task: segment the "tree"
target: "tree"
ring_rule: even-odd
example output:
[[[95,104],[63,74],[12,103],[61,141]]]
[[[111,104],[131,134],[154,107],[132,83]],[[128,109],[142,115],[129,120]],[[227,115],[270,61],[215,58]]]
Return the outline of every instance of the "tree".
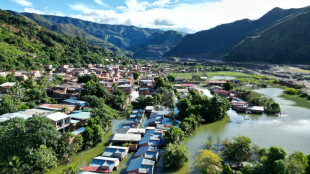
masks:
[[[168,74],[167,78],[170,83],[176,82],[175,81],[176,77],[174,75],[170,74]]]
[[[226,163],[225,165],[224,163],[223,170],[222,174],[234,174],[233,170],[230,168],[229,164]]]
[[[14,97],[12,96],[7,95],[3,95],[2,98],[2,100],[0,102],[0,115],[8,113],[12,113],[17,111],[18,109],[17,107],[20,103],[20,101]]]
[[[268,101],[267,103],[266,101],[265,111],[266,113],[271,114],[276,114],[281,112],[280,106],[279,104],[272,101]]]
[[[83,139],[84,143],[83,143],[86,147],[92,145],[93,143],[94,131],[88,126],[87,126],[84,133],[83,134]]]
[[[231,82],[227,81],[227,82],[223,84],[223,88],[228,91],[232,90],[234,88],[234,84]]]
[[[15,77],[13,73],[11,73],[6,76],[7,81],[11,82],[15,82],[16,81]]]
[[[73,143],[73,148],[75,153],[76,153],[82,149],[83,143],[83,138],[81,134],[79,134],[74,138]]]
[[[189,109],[191,105],[191,103],[188,98],[184,98],[180,100],[179,100],[176,106],[177,106],[177,107],[180,113],[181,112],[185,114],[186,114],[187,109]]]
[[[95,82],[99,82],[99,78],[95,75],[81,75],[83,76],[79,76],[78,79],[78,83],[86,83],[91,80]]]
[[[118,117],[118,115],[119,115],[117,111],[113,109],[109,106],[104,104],[101,104],[97,107],[92,109],[91,114],[93,117],[98,116],[101,120],[102,125],[101,125],[104,130],[111,126],[113,119]]]
[[[189,160],[189,153],[185,146],[184,146],[180,144],[173,144],[169,143],[166,147],[163,152],[163,158],[167,167],[179,167],[181,166]]]
[[[46,117],[36,116],[34,116],[26,120],[25,124],[27,129],[25,138],[27,143],[29,147],[35,148],[39,148],[40,145],[44,145],[48,148],[52,147],[51,148],[55,149],[57,145],[57,143],[60,137],[60,134],[52,124],[50,124],[50,120]]]
[[[189,118],[185,118],[180,124],[180,126],[179,126],[186,135],[189,135],[190,134],[198,128],[198,123],[194,118],[196,117],[192,114]]]
[[[8,81],[5,77],[1,76],[0,77],[0,85]]]
[[[250,160],[251,156],[253,152],[252,151],[251,145],[252,141],[250,138],[243,136],[238,136],[231,139],[234,141],[230,141],[224,140],[222,143],[223,147],[222,149],[222,153],[225,159],[230,160],[232,160],[237,162],[241,162]]]
[[[207,113],[206,115],[203,115],[205,120],[208,122],[212,122],[217,121],[225,117],[228,109],[230,108],[230,104],[228,100],[217,95],[215,95],[211,100],[207,108],[208,108]]]
[[[54,152],[52,148],[48,148],[44,145],[40,145],[39,148],[35,149],[36,150],[30,149],[28,151],[29,155],[27,157],[29,162],[31,166],[33,166],[35,167],[31,169],[35,171],[40,171],[44,172],[51,168],[56,167],[57,165],[57,159]]]
[[[196,160],[196,164],[197,168],[202,172],[200,173],[211,174],[216,174],[218,170],[218,168],[220,168],[222,167],[221,162],[222,161],[220,157],[216,154],[214,153],[210,150],[203,150],[202,152],[197,155]]]
[[[275,171],[276,170],[276,166],[274,165],[279,165],[277,166],[278,168],[280,164],[275,164],[275,161],[282,160],[284,161],[287,153],[286,152],[282,147],[272,146],[271,146],[268,151],[265,158],[262,158],[263,164],[264,167],[266,171],[270,173]],[[280,163],[279,161],[278,163]]]
[[[63,106],[62,108],[62,112],[65,113],[69,113],[69,108],[67,106]]]
[[[165,143],[174,143],[178,144],[184,140],[184,133],[181,129],[174,126],[173,126],[167,131],[166,132],[164,138]]]
[[[289,156],[286,161],[287,165],[287,173],[289,174],[293,174],[298,173],[302,174],[306,173],[306,169],[308,165],[308,159],[302,152],[298,151],[296,151]]]
[[[138,72],[133,72],[133,76],[134,80],[135,80],[139,79],[140,73]]]

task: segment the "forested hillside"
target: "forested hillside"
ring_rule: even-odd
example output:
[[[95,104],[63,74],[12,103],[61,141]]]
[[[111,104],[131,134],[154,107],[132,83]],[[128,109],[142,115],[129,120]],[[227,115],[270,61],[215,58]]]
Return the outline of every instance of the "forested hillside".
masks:
[[[225,60],[230,61],[238,62],[249,61],[261,61],[280,64],[310,64],[310,10],[297,16],[293,18],[279,24],[267,30],[259,36],[249,38],[235,47],[225,58]]]
[[[107,57],[114,57],[114,54],[106,52],[104,48],[95,47],[88,44],[85,40],[80,37],[62,35],[39,26],[33,22],[24,18],[14,16],[10,13],[0,10],[0,69],[3,70],[26,69],[38,69],[47,64],[52,64],[56,65],[65,64],[73,64],[77,66],[87,63],[103,63]]]

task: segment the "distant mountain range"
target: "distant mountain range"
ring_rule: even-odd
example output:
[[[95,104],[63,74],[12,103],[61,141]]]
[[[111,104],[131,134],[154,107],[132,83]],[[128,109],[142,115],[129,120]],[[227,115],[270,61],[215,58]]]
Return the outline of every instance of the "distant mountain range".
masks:
[[[119,55],[123,55],[131,57],[140,58],[160,58],[165,53],[175,46],[181,41],[184,36],[182,33],[174,31],[167,31],[167,32],[156,29],[140,28],[134,26],[116,25],[101,24],[82,20],[68,17],[64,17],[48,15],[41,15],[30,13],[18,13],[9,11],[15,15],[23,16],[32,20],[41,26],[46,28],[57,32],[62,34],[80,36],[87,40],[89,44],[96,46],[103,47],[114,52]]]
[[[223,59],[227,61],[233,61],[237,62],[246,61],[261,61],[275,63],[310,63],[310,51],[309,47],[310,37],[310,21],[308,17],[310,9],[308,6],[304,8],[283,10],[285,9],[275,8],[259,19],[254,21],[247,19],[237,21],[232,23],[220,25],[212,29],[198,32],[194,34],[187,35],[177,46],[164,55],[166,57],[181,57],[186,58],[188,57],[206,60],[207,59]]]

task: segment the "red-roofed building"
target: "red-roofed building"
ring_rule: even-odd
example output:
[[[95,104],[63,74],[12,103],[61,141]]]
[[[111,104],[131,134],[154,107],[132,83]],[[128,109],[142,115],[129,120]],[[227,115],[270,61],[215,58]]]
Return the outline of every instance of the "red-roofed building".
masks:
[[[191,83],[188,84],[184,83],[180,85],[183,85],[181,86],[188,87],[192,87],[196,84],[189,84]]]
[[[227,91],[225,90],[216,90],[215,89],[214,94],[217,94],[221,96],[227,97],[231,94]]]
[[[82,166],[81,170],[84,171],[94,172],[103,173],[110,173],[110,170],[109,169],[105,169],[98,167],[83,166]]]

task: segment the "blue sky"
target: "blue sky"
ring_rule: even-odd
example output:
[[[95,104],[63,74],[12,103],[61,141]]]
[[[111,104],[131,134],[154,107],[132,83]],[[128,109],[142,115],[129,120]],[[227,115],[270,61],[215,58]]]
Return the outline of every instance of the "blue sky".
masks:
[[[6,10],[11,10],[19,12],[27,12],[43,14],[67,16],[91,21],[100,23],[113,24],[135,25],[139,27],[156,28],[167,30],[174,30],[191,33],[211,28],[223,23],[227,23],[246,18],[253,19],[257,19],[270,10],[275,7],[288,8],[298,8],[310,5],[310,0],[1,0],[0,8]]]

